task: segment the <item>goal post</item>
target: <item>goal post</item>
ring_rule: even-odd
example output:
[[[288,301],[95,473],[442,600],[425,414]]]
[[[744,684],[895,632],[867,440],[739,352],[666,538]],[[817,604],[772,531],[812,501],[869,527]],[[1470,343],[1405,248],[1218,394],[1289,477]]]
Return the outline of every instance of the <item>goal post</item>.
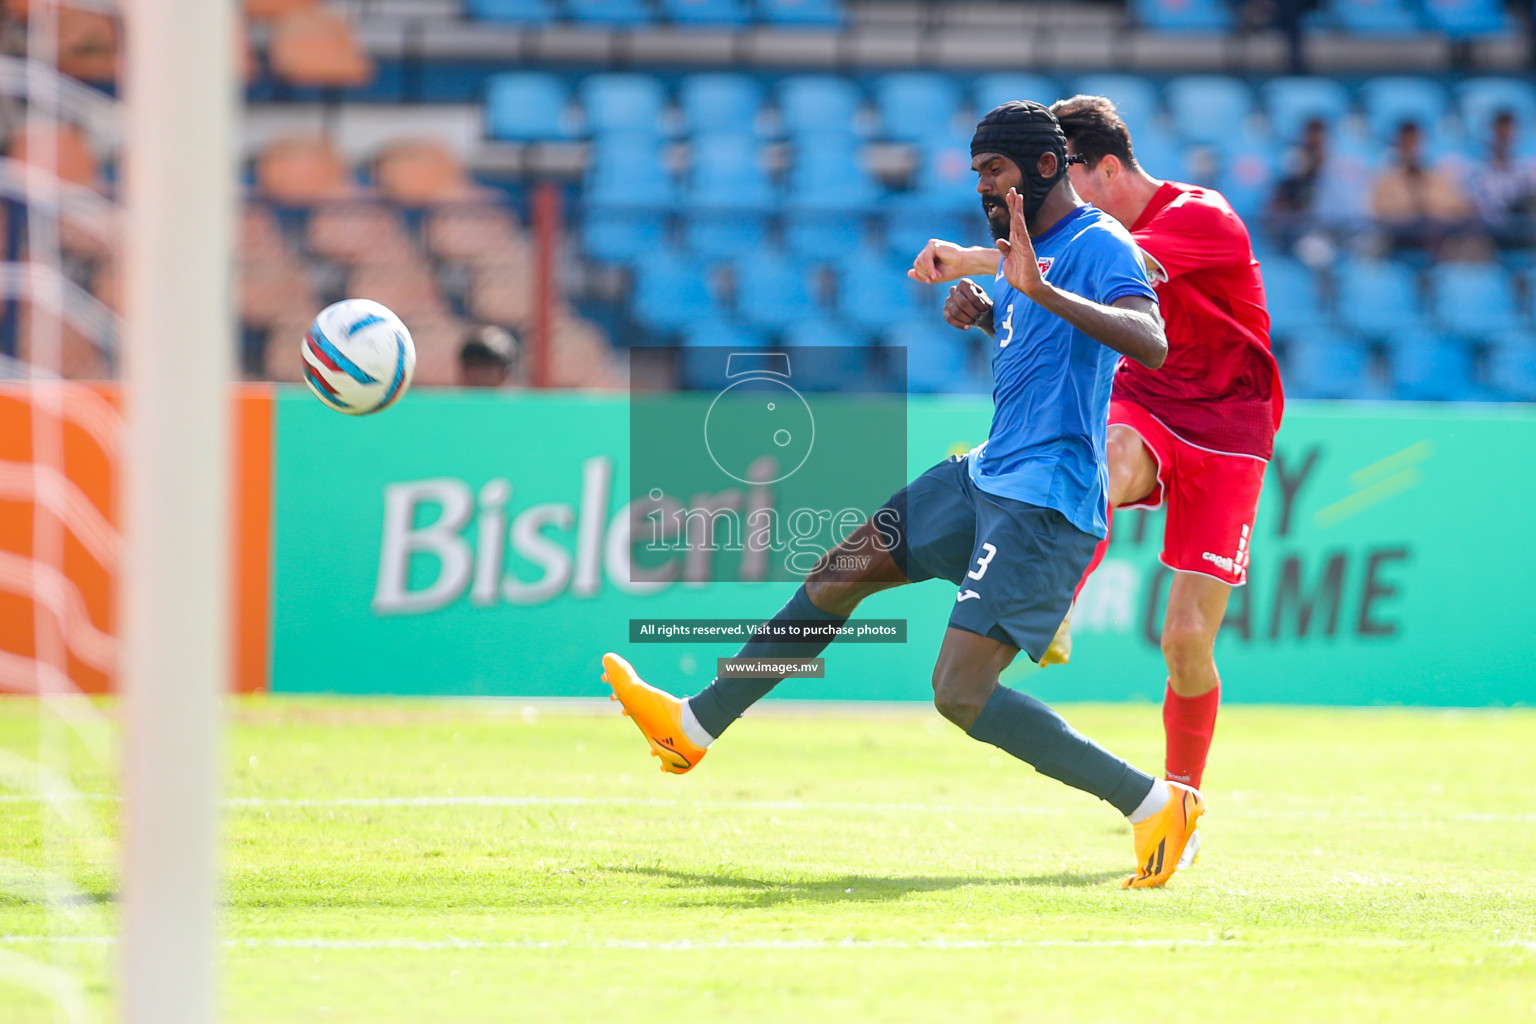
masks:
[[[130,1024],[207,1024],[216,1018],[218,804],[221,788],[222,697],[229,678],[227,602],[230,387],[234,357],[232,277],[235,213],[236,91],[233,0],[135,0],[124,5],[125,336],[122,355],[127,431],[124,499],[125,565],[119,597],[124,640],[121,677],[124,715],[122,899],[120,1003],[122,1019]]]

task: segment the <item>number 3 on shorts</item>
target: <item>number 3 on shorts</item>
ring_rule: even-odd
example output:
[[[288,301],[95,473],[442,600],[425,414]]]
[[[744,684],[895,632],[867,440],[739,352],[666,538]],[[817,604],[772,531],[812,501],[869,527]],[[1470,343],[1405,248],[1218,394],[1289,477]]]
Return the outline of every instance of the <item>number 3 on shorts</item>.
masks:
[[[983,542],[982,547],[984,555],[976,559],[976,569],[968,572],[966,577],[977,580],[982,579],[990,563],[997,552],[996,547],[989,543]]]

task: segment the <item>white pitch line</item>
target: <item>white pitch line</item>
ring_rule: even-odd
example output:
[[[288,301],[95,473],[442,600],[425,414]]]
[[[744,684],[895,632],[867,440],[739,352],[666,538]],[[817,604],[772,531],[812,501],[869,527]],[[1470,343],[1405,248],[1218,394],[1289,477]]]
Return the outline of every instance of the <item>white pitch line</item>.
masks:
[[[676,809],[707,809],[800,812],[837,812],[1013,815],[1058,815],[1070,813],[1069,809],[1026,806],[967,805],[884,802],[701,799],[693,800],[658,798],[514,796],[464,796],[341,797],[333,798],[239,797],[226,799],[225,806],[238,809],[285,808],[438,808],[471,807],[493,808],[594,807]],[[1536,813],[1464,813],[1441,815],[1385,810],[1318,811],[1275,809],[1252,810],[1251,814],[1284,819],[1325,820],[1485,823],[1536,823]],[[29,794],[0,794],[0,803],[38,802],[42,797]],[[116,801],[115,794],[79,793],[64,798],[69,800]],[[1221,807],[1222,812],[1235,818],[1248,815],[1249,809]]]

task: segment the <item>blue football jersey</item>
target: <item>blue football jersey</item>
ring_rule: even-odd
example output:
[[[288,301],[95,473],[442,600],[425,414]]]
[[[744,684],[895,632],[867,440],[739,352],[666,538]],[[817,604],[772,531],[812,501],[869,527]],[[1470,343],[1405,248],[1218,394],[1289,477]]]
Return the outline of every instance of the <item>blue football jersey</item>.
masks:
[[[1120,355],[1015,290],[1003,277],[1000,262],[993,289],[995,339],[992,359],[995,412],[988,438],[969,459],[973,482],[986,492],[1059,511],[1080,530],[1101,537],[1106,534],[1108,482],[1105,439],[1112,382]],[[1032,241],[1045,279],[1058,288],[1106,305],[1128,295],[1141,295],[1157,301],[1136,245],[1123,225],[1091,205],[1083,205]]]

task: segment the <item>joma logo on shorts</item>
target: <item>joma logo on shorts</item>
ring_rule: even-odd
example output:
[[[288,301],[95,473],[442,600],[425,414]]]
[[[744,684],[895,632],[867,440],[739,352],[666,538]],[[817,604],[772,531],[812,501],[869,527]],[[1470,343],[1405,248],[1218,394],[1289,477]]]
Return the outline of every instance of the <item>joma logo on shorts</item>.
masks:
[[[1235,567],[1235,560],[1230,557],[1218,555],[1207,551],[1202,554],[1202,560],[1207,561],[1228,572],[1234,571]]]

